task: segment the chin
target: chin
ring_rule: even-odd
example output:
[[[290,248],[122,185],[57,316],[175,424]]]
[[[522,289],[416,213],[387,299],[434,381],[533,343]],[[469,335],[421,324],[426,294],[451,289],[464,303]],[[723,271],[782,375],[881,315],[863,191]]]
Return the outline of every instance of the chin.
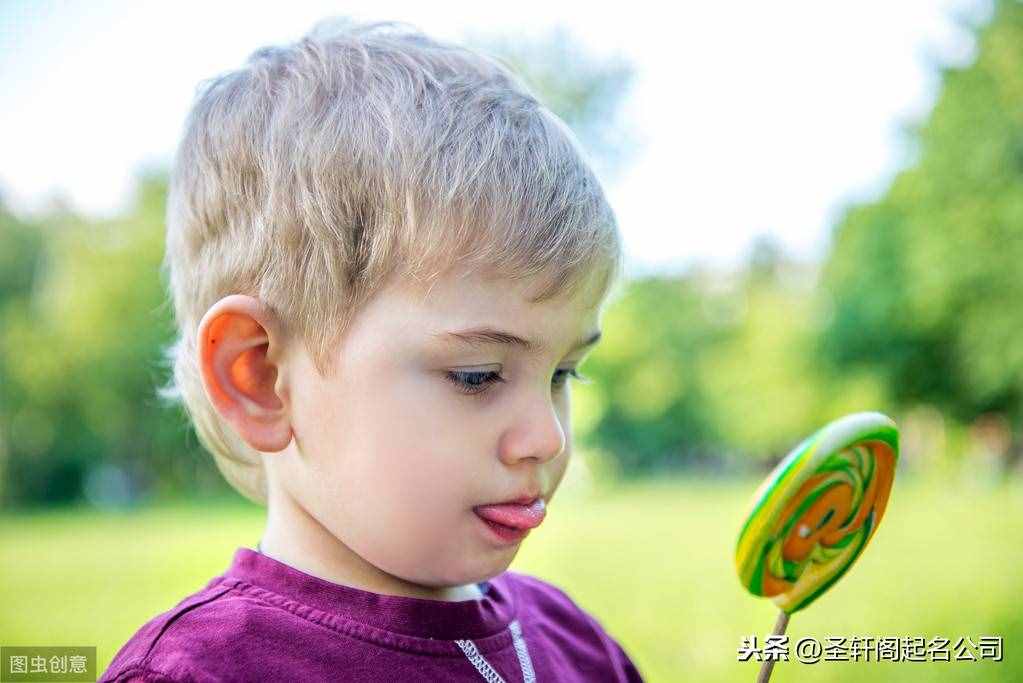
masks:
[[[511,564],[512,555],[506,561],[496,562],[492,561],[486,562],[477,562],[475,566],[464,566],[444,574],[442,579],[438,579],[436,583],[432,582],[428,585],[433,585],[437,587],[454,587],[477,583],[488,580],[502,573]]]

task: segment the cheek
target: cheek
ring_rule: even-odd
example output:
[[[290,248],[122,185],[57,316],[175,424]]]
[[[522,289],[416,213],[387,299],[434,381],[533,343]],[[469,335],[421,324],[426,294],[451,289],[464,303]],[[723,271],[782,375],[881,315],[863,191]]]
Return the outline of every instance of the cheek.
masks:
[[[319,391],[315,398],[306,402],[303,424],[303,447],[308,477],[346,497],[356,497],[379,514],[407,514],[422,514],[423,506],[415,507],[416,500],[432,500],[431,509],[440,512],[477,504],[481,495],[487,495],[483,478],[487,471],[486,458],[492,457],[500,430],[501,410],[485,410],[485,400],[461,395],[440,376],[425,371],[391,372],[387,381],[371,383],[360,381]]]
[[[458,501],[458,491],[465,498],[465,484],[475,476],[480,447],[475,442],[476,433],[460,411],[458,397],[441,397],[435,387],[420,379],[413,379],[375,390],[371,395],[364,396],[350,413],[354,417],[327,426],[323,437],[341,446],[337,448],[338,460],[348,462],[339,466],[338,477],[344,469],[355,474],[366,490],[378,491],[400,502],[421,497],[438,502],[445,497]],[[329,442],[326,451],[332,450]]]

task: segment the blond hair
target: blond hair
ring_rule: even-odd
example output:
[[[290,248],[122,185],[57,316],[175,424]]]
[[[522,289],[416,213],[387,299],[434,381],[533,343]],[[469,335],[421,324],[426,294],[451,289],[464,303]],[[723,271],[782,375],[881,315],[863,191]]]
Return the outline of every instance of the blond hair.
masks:
[[[535,302],[574,291],[597,272],[602,300],[622,275],[622,250],[614,215],[573,134],[502,63],[471,50],[434,40],[402,24],[327,20],[292,45],[258,48],[241,68],[202,82],[172,167],[167,208],[166,272],[180,336],[165,351],[174,375],[160,395],[184,404],[198,436],[229,483],[247,498],[265,504],[267,492],[261,457],[221,419],[204,393],[195,338],[202,316],[218,299],[235,292],[258,297],[279,319],[287,339],[302,340],[321,374],[332,372],[331,354],[362,307],[391,278],[413,278],[427,286],[447,267],[456,263],[508,278],[540,277],[546,284]]]

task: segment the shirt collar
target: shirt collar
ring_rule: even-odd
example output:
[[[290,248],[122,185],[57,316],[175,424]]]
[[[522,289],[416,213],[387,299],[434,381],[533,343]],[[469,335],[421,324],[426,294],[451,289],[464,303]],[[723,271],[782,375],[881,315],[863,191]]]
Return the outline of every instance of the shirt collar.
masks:
[[[239,547],[235,552],[232,562],[224,575],[251,584],[322,611],[360,622],[378,628],[415,637],[449,639],[474,639],[486,637],[503,631],[516,616],[514,595],[505,572],[483,583],[484,596],[479,599],[447,601],[379,594],[329,581],[306,573],[248,547]]]

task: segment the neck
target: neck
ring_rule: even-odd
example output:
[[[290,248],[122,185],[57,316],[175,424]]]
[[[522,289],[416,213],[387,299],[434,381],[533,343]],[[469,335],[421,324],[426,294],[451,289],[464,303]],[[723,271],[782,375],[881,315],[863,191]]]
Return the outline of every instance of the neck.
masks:
[[[387,573],[365,560],[324,527],[297,502],[271,484],[267,506],[267,523],[258,548],[261,553],[310,575],[336,583],[379,594],[445,601],[460,601],[482,598],[478,584],[440,587],[420,585]]]

